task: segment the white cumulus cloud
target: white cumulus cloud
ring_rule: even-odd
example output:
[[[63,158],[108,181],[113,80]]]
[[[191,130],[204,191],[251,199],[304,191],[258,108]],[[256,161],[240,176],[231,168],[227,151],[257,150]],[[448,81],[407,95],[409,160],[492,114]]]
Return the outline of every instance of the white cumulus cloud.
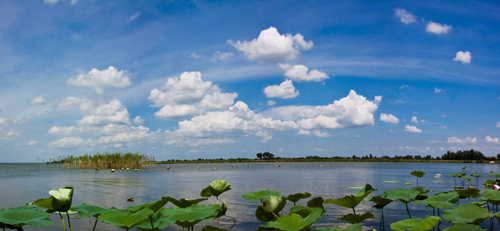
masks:
[[[439,93],[444,92],[442,93],[446,92],[442,89],[434,87],[434,91],[435,93]]]
[[[149,99],[153,107],[162,107],[159,111],[155,112],[155,116],[164,119],[178,119],[189,116],[202,114],[211,110],[224,110],[233,105],[234,101],[238,94],[236,93],[222,93],[218,85],[214,85],[209,81],[203,81],[200,72],[185,72],[180,75],[180,78],[175,77],[167,79],[167,83],[160,88],[156,88],[150,91]]]
[[[396,124],[399,123],[399,119],[393,115],[392,114],[388,114],[382,113],[380,115],[380,120],[388,123],[392,123]]]
[[[415,116],[413,116],[411,120],[411,122],[416,123],[418,123],[417,117]]]
[[[109,104],[100,104],[97,108],[93,109],[89,115],[85,115],[81,120],[77,121],[79,125],[104,125],[112,123],[123,124],[131,124],[129,120],[129,114],[127,109],[123,106],[119,100],[115,99],[112,99]]]
[[[312,133],[318,137],[330,137],[330,134],[327,132],[322,132],[319,130],[313,130],[313,131]]]
[[[57,109],[62,110],[69,110],[73,108],[77,105],[85,101],[87,99],[83,98],[71,97],[67,97],[67,98],[57,103]]]
[[[500,139],[497,137],[493,138],[489,136],[487,136],[486,135],[485,140],[487,143],[498,144],[500,143]]]
[[[203,58],[203,55],[197,54],[198,53],[193,53],[188,57],[196,59],[200,59]]]
[[[237,49],[243,52],[248,59],[248,60],[255,61],[253,60],[275,63],[296,59],[299,55],[301,51],[305,51],[310,49],[314,46],[312,41],[306,42],[301,34],[297,34],[293,36],[291,34],[281,35],[276,28],[272,27],[262,31],[261,32],[258,38],[251,41],[244,41],[242,42],[238,41],[235,43],[230,40],[227,41]]]
[[[447,34],[452,31],[452,26],[433,22],[429,22],[426,27],[426,31],[432,33],[438,34],[439,35],[443,34]]]
[[[212,61],[216,62],[217,61],[224,61],[230,59],[233,55],[233,53],[231,52],[227,52],[221,53],[220,51],[216,51],[212,56]]]
[[[416,16],[413,15],[404,9],[398,8],[396,9],[395,10],[395,16],[399,18],[400,18],[401,22],[405,24],[410,24],[416,22]]]
[[[418,129],[416,126],[406,125],[404,131],[406,131],[416,133],[421,133],[422,131],[422,129]]]
[[[267,98],[272,98],[274,97],[287,99],[288,98],[294,98],[298,96],[299,95],[299,91],[295,89],[293,85],[292,80],[287,79],[279,85],[273,85],[266,87],[263,91]]]
[[[42,104],[46,102],[46,98],[42,95],[39,96],[29,100],[29,103],[32,104]]]
[[[449,137],[448,139],[448,143],[459,143],[463,144],[468,143],[477,143],[477,138],[466,137],[465,139],[461,139],[456,137]]]
[[[131,85],[129,77],[128,71],[124,70],[118,71],[115,67],[111,66],[108,69],[100,71],[100,70],[94,68],[87,74],[80,74],[75,78],[71,78],[66,81],[67,84],[78,86],[84,86],[91,87],[99,94],[103,94],[103,88],[106,87],[123,88]]]
[[[313,70],[308,73],[308,67],[303,65],[294,65],[294,66],[287,64],[281,64],[280,62],[279,66],[284,70],[285,70],[284,76],[298,82],[303,81],[313,81],[317,82],[321,81],[325,79],[329,79],[329,76],[326,74],[317,70]]]
[[[273,106],[277,104],[276,101],[272,100],[269,100],[267,104],[269,106]]]
[[[81,145],[84,141],[82,138],[78,137],[64,137],[61,139],[56,141],[52,141],[49,146],[51,147],[60,148],[73,148]]]
[[[28,144],[28,146],[32,146],[37,144],[37,141],[29,141]]]
[[[452,60],[454,61],[461,62],[463,64],[470,64],[472,59],[471,54],[469,51],[467,51],[464,53],[463,51],[459,51],[458,53],[457,51],[456,57]]]
[[[497,122],[496,125],[497,128],[500,128],[500,122]]]
[[[144,119],[139,116],[136,116],[133,121],[134,124],[139,125],[143,124],[144,123]]]

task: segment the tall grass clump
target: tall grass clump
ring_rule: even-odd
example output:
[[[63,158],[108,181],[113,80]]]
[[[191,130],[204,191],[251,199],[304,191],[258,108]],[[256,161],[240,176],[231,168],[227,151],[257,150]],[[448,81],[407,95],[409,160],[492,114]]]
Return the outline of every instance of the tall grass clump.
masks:
[[[82,168],[87,169],[91,168],[112,169],[126,168],[135,169],[146,168],[150,167],[150,163],[154,161],[154,157],[143,154],[137,153],[127,153],[123,154],[118,152],[114,153],[106,153],[102,154],[98,153],[93,155],[73,156],[73,155],[65,157],[62,162],[66,168]]]

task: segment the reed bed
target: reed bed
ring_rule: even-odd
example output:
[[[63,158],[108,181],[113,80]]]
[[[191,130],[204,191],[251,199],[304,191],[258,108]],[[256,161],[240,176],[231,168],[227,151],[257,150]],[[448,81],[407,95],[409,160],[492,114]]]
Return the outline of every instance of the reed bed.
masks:
[[[143,154],[137,153],[127,153],[123,154],[118,152],[114,153],[106,153],[102,154],[98,153],[93,155],[73,156],[68,156],[63,158],[62,162],[65,168],[78,168],[87,169],[92,168],[109,169],[113,169],[128,168],[132,169],[149,168],[154,161],[154,157]]]

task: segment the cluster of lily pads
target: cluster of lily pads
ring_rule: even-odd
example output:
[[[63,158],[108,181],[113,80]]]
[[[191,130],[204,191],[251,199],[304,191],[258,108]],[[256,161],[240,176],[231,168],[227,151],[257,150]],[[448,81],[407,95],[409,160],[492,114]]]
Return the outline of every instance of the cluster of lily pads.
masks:
[[[454,190],[439,193],[429,196],[432,190],[425,190],[418,186],[418,179],[426,174],[421,171],[415,171],[410,174],[417,177],[417,187],[410,189],[399,188],[394,190],[386,190],[380,195],[367,198],[377,190],[367,183],[364,187],[350,187],[361,190],[357,193],[334,199],[325,199],[321,197],[314,197],[306,202],[306,206],[296,205],[300,200],[309,198],[313,195],[307,192],[291,194],[287,196],[282,195],[277,191],[269,189],[245,193],[242,197],[248,200],[260,200],[260,204],[256,209],[255,213],[256,219],[262,223],[258,228],[262,230],[284,230],[288,231],[311,230],[321,230],[352,231],[363,230],[362,223],[367,220],[376,218],[372,212],[356,213],[356,207],[361,203],[374,203],[373,207],[381,210],[380,223],[380,230],[385,230],[384,213],[384,207],[393,202],[401,202],[405,204],[408,218],[389,224],[392,230],[427,230],[439,227],[443,219],[454,224],[442,231],[467,230],[486,230],[478,225],[485,221],[489,221],[490,228],[493,229],[495,218],[500,225],[500,213],[497,208],[500,203],[500,190],[491,190],[494,180],[486,180],[484,192],[479,190],[479,184],[474,188],[455,187]],[[23,230],[23,226],[44,227],[52,225],[52,221],[49,217],[50,213],[58,213],[65,231],[66,229],[64,214],[70,231],[71,231],[70,214],[78,213],[79,217],[95,217],[95,222],[93,227],[94,231],[99,221],[127,230],[137,227],[138,230],[162,230],[174,224],[188,230],[194,230],[194,226],[204,220],[206,224],[217,219],[217,227],[205,225],[202,230],[226,230],[219,227],[219,219],[224,216],[233,219],[235,225],[236,221],[233,217],[226,215],[228,208],[227,203],[219,198],[223,193],[231,190],[230,184],[223,180],[216,180],[200,192],[201,198],[188,200],[184,198],[178,200],[171,197],[163,197],[158,200],[131,206],[123,210],[114,207],[106,208],[84,203],[78,206],[72,206],[73,193],[74,189],[69,187],[49,191],[50,197],[37,200],[29,204],[14,208],[0,209],[0,228],[7,229]],[[331,229],[324,227],[315,227],[315,223],[326,214],[324,204],[332,204],[353,210],[352,212],[337,218],[351,224],[345,228],[335,227]],[[413,218],[408,207],[409,203],[425,206],[426,216],[421,218]],[[459,177],[462,186],[471,179],[462,172],[455,174],[450,174],[451,177]],[[215,197],[215,204],[198,205],[201,201],[207,201],[210,197]],[[293,204],[286,216],[284,211],[287,201]],[[469,199],[465,204],[460,205],[460,199]],[[500,174],[490,173],[489,176],[498,178]],[[427,213],[427,207],[432,208],[432,216]],[[174,207],[164,208],[169,201]],[[470,174],[477,179],[482,175]],[[477,198],[476,202],[470,199]]]

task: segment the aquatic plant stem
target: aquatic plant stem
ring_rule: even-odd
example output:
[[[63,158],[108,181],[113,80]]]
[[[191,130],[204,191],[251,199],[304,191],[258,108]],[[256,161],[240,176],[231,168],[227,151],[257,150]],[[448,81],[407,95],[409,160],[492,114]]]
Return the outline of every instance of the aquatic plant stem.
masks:
[[[66,212],[68,221],[69,231],[71,231],[71,227],[69,214],[70,213]]]
[[[411,218],[411,217],[408,207],[408,203],[404,204],[406,205],[406,207],[410,220]],[[438,210],[439,212],[439,209]]]
[[[97,218],[96,220],[92,231],[96,231],[95,230],[97,223]]]
[[[231,227],[230,229],[231,229],[235,226],[236,222],[235,218],[231,216],[227,215],[224,216],[229,217],[233,219],[234,223]]]
[[[354,208],[352,208],[354,215],[356,215]]]
[[[150,219],[151,226],[153,230],[155,229],[153,223],[152,217],[149,217]]]
[[[66,231],[64,220],[60,212],[58,212],[61,218],[64,230],[65,231]]]

